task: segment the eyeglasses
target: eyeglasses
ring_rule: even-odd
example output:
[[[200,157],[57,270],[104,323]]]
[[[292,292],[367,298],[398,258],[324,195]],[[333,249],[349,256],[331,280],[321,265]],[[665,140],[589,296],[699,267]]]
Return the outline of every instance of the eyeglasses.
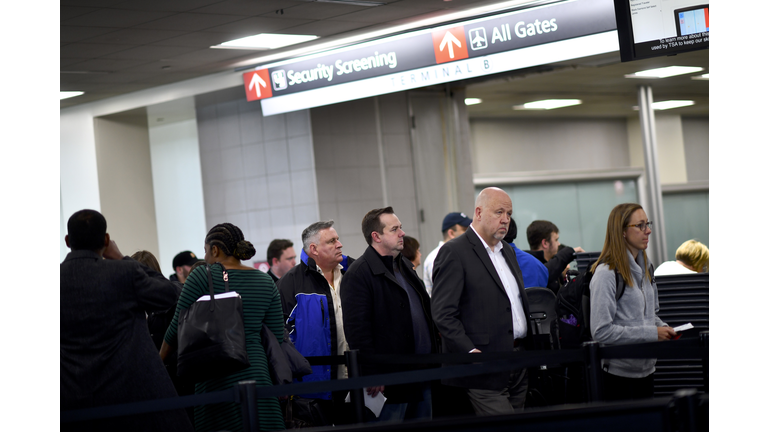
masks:
[[[630,224],[626,226],[629,227],[636,227],[642,231],[645,231],[647,226],[647,228],[651,228],[653,223],[652,221],[648,221],[646,224],[646,222],[642,222],[638,224]]]

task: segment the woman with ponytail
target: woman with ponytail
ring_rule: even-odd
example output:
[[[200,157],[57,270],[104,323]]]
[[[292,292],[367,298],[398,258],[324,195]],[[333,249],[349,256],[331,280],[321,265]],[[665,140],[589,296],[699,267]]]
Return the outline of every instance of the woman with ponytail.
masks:
[[[674,330],[666,325],[657,315],[659,308],[657,288],[652,278],[646,253],[650,236],[652,223],[639,204],[627,203],[616,206],[609,215],[604,246],[600,256],[592,268],[593,276],[590,283],[590,328],[593,339],[602,344],[627,344],[668,340],[675,336]],[[653,397],[653,375],[656,359],[641,358],[637,359],[607,359],[602,361],[605,400],[616,400],[646,398]],[[625,288],[620,298],[616,300],[616,272],[623,278]]]
[[[239,381],[255,380],[258,386],[268,386],[272,383],[260,335],[262,325],[266,325],[281,342],[283,337],[282,307],[279,294],[270,276],[251,267],[242,265],[241,261],[250,259],[256,254],[252,244],[244,239],[242,231],[230,222],[214,226],[205,237],[205,261],[211,268],[215,293],[224,293],[224,268],[226,271],[230,290],[240,294],[243,304],[243,316],[250,367],[223,378],[197,382],[195,386],[195,393],[217,392],[232,387]],[[243,430],[239,403],[218,403],[195,407],[195,432],[228,430],[233,431]],[[206,268],[202,266],[193,270],[188,277],[181,293],[174,318],[167,332],[161,353],[162,358],[176,346],[178,321],[181,310],[189,308],[198,298],[209,293]],[[281,430],[285,429],[278,398],[258,398],[258,410],[259,430],[266,431]]]

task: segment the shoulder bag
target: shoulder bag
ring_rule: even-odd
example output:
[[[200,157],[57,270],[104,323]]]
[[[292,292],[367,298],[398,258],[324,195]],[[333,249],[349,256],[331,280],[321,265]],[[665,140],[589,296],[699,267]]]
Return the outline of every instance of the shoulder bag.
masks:
[[[244,369],[250,366],[246,347],[242,299],[236,292],[229,293],[228,272],[222,267],[226,294],[214,295],[211,265],[206,265],[210,295],[201,297],[187,309],[181,312],[179,319],[178,344],[178,360],[177,375],[198,382],[227,376]]]

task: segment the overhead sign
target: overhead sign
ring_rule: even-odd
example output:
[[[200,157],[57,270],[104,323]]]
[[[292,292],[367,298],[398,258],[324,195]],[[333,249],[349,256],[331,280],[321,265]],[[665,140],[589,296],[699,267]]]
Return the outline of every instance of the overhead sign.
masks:
[[[433,84],[516,69],[515,64],[534,66],[531,61],[560,61],[572,58],[578,53],[589,55],[605,52],[605,37],[600,39],[600,46],[576,47],[566,41],[579,40],[583,43],[592,43],[589,38],[610,32],[618,51],[618,43],[615,33],[616,26],[612,0],[571,0],[420,31],[413,32],[339,49],[267,65],[243,75],[248,101],[261,100],[263,115],[269,115],[378,95]],[[529,51],[533,48],[547,54],[539,60]],[[520,52],[521,62],[507,57]],[[377,86],[360,88],[361,82]],[[445,69],[443,66],[455,63],[455,67]],[[554,43],[558,52],[551,51]],[[292,97],[300,93],[302,97]]]

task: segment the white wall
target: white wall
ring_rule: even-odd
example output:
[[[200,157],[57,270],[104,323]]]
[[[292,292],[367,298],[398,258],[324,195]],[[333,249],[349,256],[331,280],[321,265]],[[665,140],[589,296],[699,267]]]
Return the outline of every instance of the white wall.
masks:
[[[195,96],[206,225],[206,231],[218,223],[231,222],[243,231],[245,238],[254,244],[257,253],[251,261],[266,261],[266,249],[272,239],[281,238],[292,240],[295,246],[301,245],[301,232],[308,225],[318,220],[318,205],[315,175],[315,165],[309,111],[302,111],[266,117],[262,116],[260,103],[246,101],[243,88],[239,87]]]
[[[630,166],[629,151],[627,144],[627,128],[625,119],[470,119],[473,149],[474,173],[478,174],[523,171],[611,169]]]
[[[407,103],[404,92],[311,109],[312,129],[317,175],[320,220],[333,219],[342,244],[344,254],[354,257],[360,256],[367,247],[361,229],[362,218],[370,210],[391,205],[404,227],[405,233],[418,239],[419,235],[411,147],[408,124]],[[379,140],[381,140],[383,153],[379,154]],[[378,128],[377,123],[377,102],[378,106]]]
[[[203,242],[206,232],[206,228],[201,169],[194,98],[188,97],[147,107],[147,118],[150,147],[154,197],[154,203],[157,225],[158,260],[163,273],[169,275],[172,271],[172,261],[174,256],[181,251],[190,250],[200,257],[204,256]]]
[[[688,182],[709,181],[709,118],[682,118],[682,126],[684,142],[684,148]]]
[[[99,169],[96,159],[96,145],[94,131],[94,118],[167,102],[205,92],[235,87],[243,87],[241,73],[229,71],[157,87],[116,97],[89,103],[66,109],[60,111],[60,176],[61,206],[60,259],[63,260],[68,250],[63,242],[66,231],[66,221],[74,212],[83,209],[101,210],[100,195],[98,176]]]
[[[659,162],[659,175],[661,184],[682,184],[688,182],[688,176],[687,159],[682,118],[678,115],[656,112],[655,116],[657,151]],[[631,165],[635,167],[645,167],[642,137],[639,119],[633,118],[628,120],[627,134],[630,145]],[[685,133],[696,134],[700,137],[704,134],[708,145],[708,132],[707,125],[700,123],[692,123]],[[708,148],[706,157],[708,162]]]
[[[107,231],[118,246],[123,254],[130,255],[139,250],[147,250],[156,255],[158,254],[157,229],[155,214],[146,109],[135,109],[127,112],[94,118],[97,163],[99,167],[98,177],[101,211],[107,221]]]

